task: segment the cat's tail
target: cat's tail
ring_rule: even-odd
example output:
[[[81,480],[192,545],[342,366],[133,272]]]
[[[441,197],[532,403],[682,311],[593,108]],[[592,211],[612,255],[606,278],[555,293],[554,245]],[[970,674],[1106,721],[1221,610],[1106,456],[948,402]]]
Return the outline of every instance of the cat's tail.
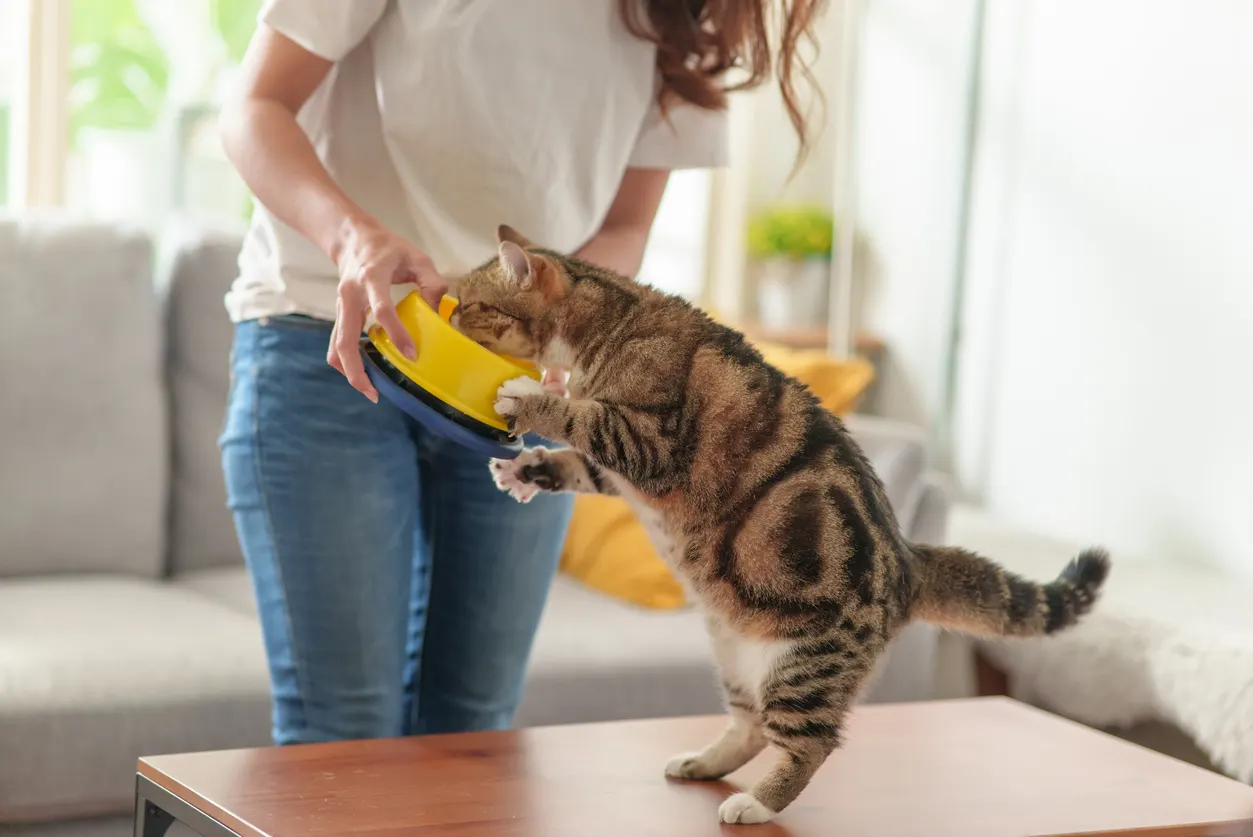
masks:
[[[1093,608],[1110,569],[1109,555],[1100,548],[1087,549],[1071,560],[1055,580],[1042,584],[1025,579],[970,551],[954,547],[918,546],[913,547],[919,576],[910,616],[965,633],[983,636],[1027,637],[1052,634],[1072,626]]]

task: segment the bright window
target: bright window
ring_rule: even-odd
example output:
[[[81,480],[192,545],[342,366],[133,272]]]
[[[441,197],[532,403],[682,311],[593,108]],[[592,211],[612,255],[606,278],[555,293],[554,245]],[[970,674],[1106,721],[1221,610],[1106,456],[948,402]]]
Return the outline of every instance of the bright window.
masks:
[[[711,174],[704,170],[688,170],[672,173],[656,218],[639,276],[640,280],[666,292],[677,294],[691,301],[698,301],[702,293],[706,258],[706,244]]]
[[[19,67],[23,45],[22,38],[23,28],[19,0],[0,0],[0,207],[5,207],[10,203],[12,154],[12,143],[11,134],[15,101],[19,82]]]
[[[171,217],[211,223],[241,221],[248,210],[248,192],[224,157],[216,129],[216,111],[253,28],[260,0],[72,0],[70,30],[70,100],[66,203],[89,216],[129,221],[155,230]]]

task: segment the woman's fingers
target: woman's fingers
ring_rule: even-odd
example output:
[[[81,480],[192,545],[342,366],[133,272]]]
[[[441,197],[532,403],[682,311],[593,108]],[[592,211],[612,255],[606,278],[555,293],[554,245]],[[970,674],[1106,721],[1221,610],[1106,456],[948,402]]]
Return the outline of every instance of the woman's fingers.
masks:
[[[336,313],[335,320],[328,345],[327,354],[327,363],[343,375],[343,368],[338,355],[338,337],[341,313],[342,311],[342,304],[337,293],[336,304]]]
[[[439,305],[442,298],[448,290],[448,284],[441,279],[434,282],[420,282],[419,287],[421,294],[424,299],[432,308],[439,309]]]
[[[340,314],[337,324],[338,332],[334,335],[333,344],[337,351],[341,372],[349,379],[350,384],[373,402],[377,403],[378,395],[365,372],[359,349],[359,341],[364,324],[367,299],[359,284],[352,282],[341,282],[340,287]]]
[[[412,276],[412,281],[417,285],[422,296],[427,303],[437,310],[441,299],[448,289],[448,284],[435,268],[429,257],[415,248],[410,248],[407,257],[407,266]]]
[[[375,319],[383,328],[393,343],[403,355],[411,360],[416,359],[416,347],[410,334],[401,322],[390,296],[390,281],[380,282],[376,276],[366,280],[365,288],[370,307]]]
[[[382,235],[362,238],[361,245],[341,262],[342,278],[338,289],[336,319],[327,353],[328,363],[347,378],[352,386],[376,403],[379,395],[366,374],[359,344],[367,313],[371,313],[396,347],[406,358],[416,359],[417,350],[413,337],[403,325],[391,297],[391,285],[414,282],[426,302],[436,309],[448,286],[427,255],[398,237],[381,230]]]

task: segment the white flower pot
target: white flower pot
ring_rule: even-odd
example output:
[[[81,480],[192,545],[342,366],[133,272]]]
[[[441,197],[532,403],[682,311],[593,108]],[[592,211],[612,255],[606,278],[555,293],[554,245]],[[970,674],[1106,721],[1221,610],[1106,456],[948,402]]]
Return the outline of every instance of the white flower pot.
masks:
[[[830,279],[830,261],[824,257],[799,260],[776,258],[760,261],[756,283],[758,318],[760,324],[766,328],[779,329],[821,326],[827,322]]]
[[[71,183],[72,199],[76,207],[91,216],[152,227],[160,223],[167,211],[165,191],[168,180],[168,155],[162,136],[156,131],[84,128],[79,138],[79,148],[74,160],[76,175]]]

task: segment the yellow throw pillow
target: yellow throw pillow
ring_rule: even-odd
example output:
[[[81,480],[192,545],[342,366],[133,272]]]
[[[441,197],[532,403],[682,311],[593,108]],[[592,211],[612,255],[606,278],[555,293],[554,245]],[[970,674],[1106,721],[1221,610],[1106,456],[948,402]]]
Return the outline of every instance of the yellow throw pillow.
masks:
[[[561,558],[561,572],[592,588],[629,603],[652,609],[675,609],[685,605],[685,593],[679,582],[653,548],[645,531],[626,502],[616,497],[597,495],[577,495]]]
[[[682,586],[653,548],[647,534],[626,503],[619,498],[596,495],[580,495],[575,498],[574,510],[563,550],[560,571],[588,586],[625,602],[652,609],[676,609],[688,604]],[[852,411],[874,377],[873,365],[861,358],[837,359],[817,350],[798,350],[775,344],[756,342],[768,362],[808,386],[827,409],[841,415]]]
[[[842,416],[853,411],[874,377],[874,366],[867,360],[860,357],[837,359],[820,350],[796,349],[765,342],[756,342],[757,347],[769,363],[807,386],[827,409]]]

